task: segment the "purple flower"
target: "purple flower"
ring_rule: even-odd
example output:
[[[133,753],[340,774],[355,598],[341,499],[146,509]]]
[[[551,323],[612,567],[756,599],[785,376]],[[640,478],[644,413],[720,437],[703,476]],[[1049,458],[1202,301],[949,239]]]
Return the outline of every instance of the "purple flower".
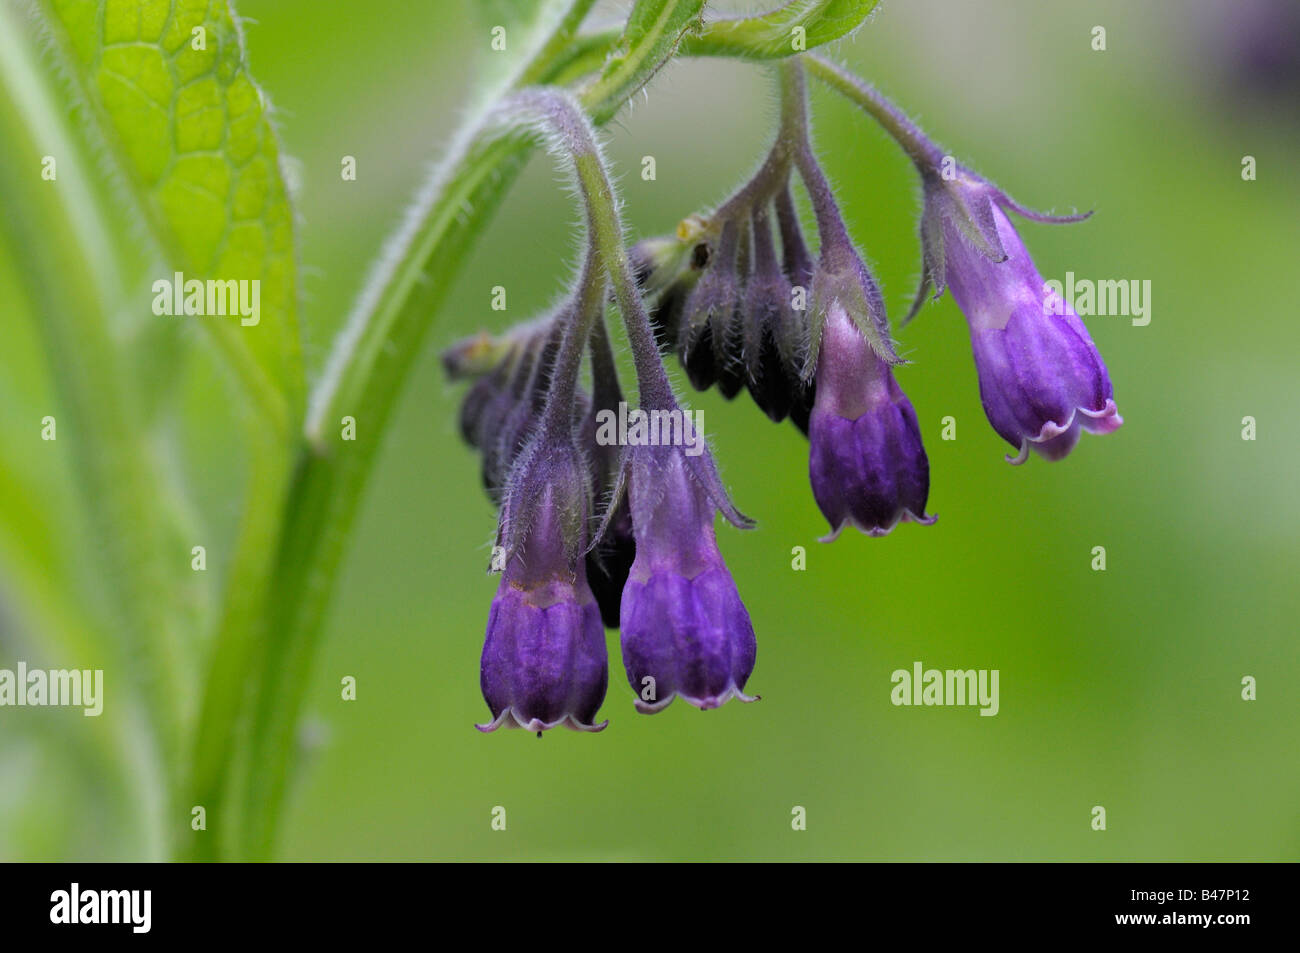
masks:
[[[1121,425],[1106,367],[1073,307],[1048,290],[1007,214],[1010,210],[1033,221],[1060,224],[1082,221],[1092,213],[1057,216],[1036,212],[1019,204],[987,180],[954,162],[897,108],[870,86],[842,73],[836,79],[852,88],[856,99],[903,145],[922,177],[924,204],[920,228],[923,253],[922,283],[906,321],[914,317],[932,290],[936,298],[949,286],[969,323],[984,409],[995,430],[1019,452],[1010,462],[1023,463],[1031,447],[1049,460],[1061,459],[1071,451],[1083,429],[1099,434],[1112,432]]]
[[[594,723],[607,688],[607,656],[600,612],[589,586],[583,556],[589,492],[582,458],[572,446],[555,446],[553,435],[543,434],[526,445],[510,480],[502,510],[498,543],[505,560],[501,581],[490,611],[481,663],[481,688],[494,719],[476,727],[488,733],[506,725],[540,733],[561,724],[576,730],[599,731],[608,723]]]
[[[886,536],[901,520],[930,525],[936,518],[925,514],[929,483],[929,467],[914,409],[894,378],[891,366],[877,355],[842,305],[832,300],[824,318],[816,376],[816,392],[810,423],[810,479],[815,499],[833,530],[823,541],[832,541],[849,523],[870,536]]]
[[[984,409],[993,428],[1019,452],[1010,462],[1024,463],[1031,448],[1050,461],[1064,458],[1078,441],[1081,429],[1096,434],[1108,434],[1122,425],[1105,365],[1083,324],[1069,303],[1048,288],[1005,211],[1010,209],[1040,221],[1074,221],[1078,215],[1061,220],[1022,209],[993,186],[963,169],[957,181],[927,189],[924,235],[927,247],[927,275],[941,292],[945,282],[968,320]]]
[[[609,722],[594,723],[607,688],[607,659],[601,615],[586,585],[585,567],[574,584],[554,581],[552,585],[526,590],[505,576],[491,607],[481,663],[481,690],[494,716],[492,722],[476,726],[488,733],[504,725],[539,732],[564,724],[575,730],[599,731]]]
[[[690,459],[676,447],[639,447],[632,451],[627,472],[627,485],[636,539],[636,556],[621,599],[622,648],[628,680],[637,695],[636,706],[642,713],[657,713],[679,696],[698,709],[715,709],[732,698],[754,701],[742,692],[755,664],[756,642],[750,619],[719,551],[713,527],[715,511],[719,509],[740,526],[748,523],[727,501],[708,454]]]

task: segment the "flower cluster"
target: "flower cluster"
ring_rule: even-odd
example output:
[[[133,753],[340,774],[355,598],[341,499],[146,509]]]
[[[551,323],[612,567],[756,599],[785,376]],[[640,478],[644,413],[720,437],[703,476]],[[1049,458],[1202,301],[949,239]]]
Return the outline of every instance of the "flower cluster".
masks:
[[[462,405],[461,430],[466,441],[481,452],[485,489],[501,507],[494,561],[502,577],[490,613],[481,669],[482,690],[494,717],[484,732],[508,725],[539,732],[560,724],[580,730],[600,730],[594,719],[606,692],[607,668],[602,625],[621,629],[626,672],[640,712],[655,713],[679,696],[700,709],[716,708],[731,699],[754,700],[742,691],[755,663],[756,643],[750,619],[720,553],[713,526],[716,511],[740,527],[751,525],[729,502],[708,452],[692,455],[677,446],[618,447],[596,441],[596,414],[621,402],[613,356],[600,319],[592,331],[592,393],[576,388],[571,399],[558,401],[551,385],[558,373],[559,330],[573,319],[572,305],[544,319],[520,327],[499,338],[478,334],[443,353],[444,366],[453,378],[474,378]],[[603,504],[595,526],[594,501]]]
[[[493,337],[483,334],[459,343],[443,355],[450,377],[473,379],[460,412],[462,435],[481,455],[484,486],[501,508],[493,567],[502,573],[482,656],[482,689],[493,716],[485,731],[509,724],[540,732],[558,724],[593,731],[608,679],[602,626],[620,629],[624,666],[639,712],[658,712],[678,696],[704,710],[741,698],[757,657],[754,630],[713,532],[717,512],[738,527],[753,525],[731,505],[707,447],[692,453],[673,445],[619,445],[601,438],[600,416],[626,406],[603,312],[613,291],[636,365],[639,405],[647,414],[682,414],[661,362],[673,353],[696,390],[716,388],[729,400],[745,390],[772,421],[790,419],[809,440],[809,485],[835,539],[848,525],[869,536],[885,536],[903,521],[928,525],[929,465],[916,413],[895,375],[901,365],[879,288],[854,244],[811,144],[802,63],[782,68],[781,127],[769,154],[752,178],[711,212],[684,218],[674,235],[590,250],[572,296],[546,316]],[[1039,222],[1080,221],[1035,214],[945,155],[876,91],[822,60],[818,74],[853,97],[899,141],[921,173],[923,276],[913,315],[930,295],[949,289],[968,321],[983,406],[995,431],[1025,460],[1031,450],[1052,461],[1068,455],[1083,430],[1104,435],[1121,425],[1106,368],[1077,314],[1047,288],[1008,216],[1011,211]],[[817,228],[813,253],[793,195],[801,183]],[[604,234],[622,235],[614,202],[607,202]],[[608,182],[597,178],[586,204],[590,216]],[[564,112],[558,126],[582,133],[581,121]],[[590,353],[590,389],[581,386],[579,370]]]

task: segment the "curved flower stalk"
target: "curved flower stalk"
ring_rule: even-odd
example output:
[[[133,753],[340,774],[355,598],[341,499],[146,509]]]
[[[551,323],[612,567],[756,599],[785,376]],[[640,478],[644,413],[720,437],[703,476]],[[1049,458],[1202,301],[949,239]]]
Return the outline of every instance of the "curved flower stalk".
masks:
[[[478,728],[488,733],[506,725],[540,733],[561,724],[577,730],[598,731],[606,726],[594,721],[607,689],[608,671],[601,612],[587,580],[586,561],[593,486],[590,462],[577,443],[584,412],[577,381],[583,353],[605,298],[604,271],[595,246],[591,245],[573,299],[525,336],[536,350],[525,389],[510,393],[514,400],[498,438],[498,462],[508,473],[504,484],[493,568],[503,572],[490,612],[481,663],[481,687],[494,719]]]
[[[878,121],[911,157],[922,179],[924,200],[920,231],[923,254],[922,281],[907,321],[917,313],[931,293],[937,298],[949,287],[968,321],[984,410],[993,428],[1018,452],[1008,462],[1024,463],[1031,449],[1050,461],[1069,455],[1083,430],[1100,435],[1112,432],[1122,425],[1106,366],[1073,307],[1047,286],[1009,218],[1009,211],[1041,223],[1064,224],[1084,221],[1091,213],[1059,216],[1036,212],[1016,202],[998,187],[946,156],[915,124],[871,86],[820,56],[809,56],[812,70]]]

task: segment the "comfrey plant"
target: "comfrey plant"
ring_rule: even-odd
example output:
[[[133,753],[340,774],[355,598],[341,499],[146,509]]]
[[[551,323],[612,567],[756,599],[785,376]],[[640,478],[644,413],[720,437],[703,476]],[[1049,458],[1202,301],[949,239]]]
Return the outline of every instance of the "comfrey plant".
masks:
[[[299,303],[297,211],[266,93],[253,80],[231,2],[0,0],[0,238],[19,291],[4,300],[47,356],[38,437],[69,453],[30,453],[32,406],[21,404],[21,439],[0,441],[0,558],[5,620],[21,619],[21,643],[59,663],[41,668],[104,671],[103,710],[91,721],[109,755],[97,777],[114,790],[121,854],[143,858],[258,859],[271,856],[300,747],[303,702],[350,529],[398,396],[469,249],[537,146],[545,142],[571,176],[584,213],[580,264],[571,291],[535,321],[466,339],[446,353],[446,370],[468,384],[459,423],[500,514],[491,565],[499,573],[479,673],[488,711],[479,728],[598,730],[608,679],[605,628],[621,628],[622,663],[638,710],[655,713],[679,697],[704,710],[749,696],[756,632],[714,535],[717,517],[744,529],[698,423],[675,394],[664,362],[677,359],[693,387],[748,394],[774,422],[788,418],[809,438],[809,482],[834,536],[848,526],[878,537],[904,522],[927,524],[928,463],[880,292],[851,236],[813,149],[805,85],[812,74],[849,96],[890,131],[916,163],[924,184],[924,291],[950,289],[969,320],[983,403],[993,425],[1023,461],[1030,449],[1059,460],[1085,430],[1104,433],[1120,425],[1105,368],[1077,316],[1046,292],[1009,213],[1038,217],[947,157],[873,90],[814,51],[861,26],[875,0],[793,0],[759,17],[721,18],[701,0],[633,0],[625,23],[610,31],[587,26],[595,0],[494,0],[481,35],[498,68],[376,261],[320,367],[311,367],[299,313],[331,302]],[[630,243],[597,132],[677,57],[734,58],[766,66],[779,81],[780,126],[755,175],[713,210],[686,215],[671,236]],[[210,462],[187,440],[210,424],[228,438],[230,498],[209,506],[184,476]],[[186,359],[210,371],[195,385],[173,370]],[[85,736],[68,731],[67,749],[81,754]],[[634,381],[614,356],[627,347]]]
[[[595,720],[607,683],[601,624],[620,627],[623,661],[639,712],[657,713],[679,696],[697,708],[712,709],[744,694],[757,655],[754,629],[714,538],[715,512],[742,529],[754,525],[731,504],[709,452],[689,458],[678,445],[631,441],[614,450],[591,423],[623,396],[603,314],[612,288],[634,361],[644,417],[682,413],[660,361],[673,353],[696,390],[716,387],[729,400],[745,389],[774,422],[789,417],[808,438],[810,488],[835,537],[848,525],[870,536],[887,536],[900,522],[935,523],[927,512],[929,465],[915,412],[894,374],[901,364],[880,291],[851,237],[812,143],[805,85],[810,71],[847,95],[887,129],[915,162],[923,180],[923,279],[913,312],[949,287],[968,319],[983,405],[993,428],[1019,452],[1010,462],[1023,463],[1031,449],[1052,461],[1068,455],[1083,429],[1106,434],[1121,425],[1106,369],[1078,316],[1046,286],[1006,212],[1045,222],[1081,221],[1033,213],[946,155],[880,93],[828,60],[811,55],[789,58],[778,67],[780,119],[773,144],[752,178],[710,212],[688,215],[670,236],[644,240],[628,250],[597,139],[580,104],[565,93],[526,91],[503,105],[504,115],[527,116],[572,168],[586,212],[587,258],[567,299],[552,314],[491,337],[485,333],[456,344],[443,357],[451,377],[475,379],[462,407],[462,433],[482,455],[485,487],[501,505],[494,563],[502,578],[489,617],[482,659],[482,690],[494,718],[482,730],[500,727],[602,729]],[[806,240],[793,194],[801,184],[816,224],[816,254]],[[578,380],[583,349],[591,350],[591,394],[584,393]]]

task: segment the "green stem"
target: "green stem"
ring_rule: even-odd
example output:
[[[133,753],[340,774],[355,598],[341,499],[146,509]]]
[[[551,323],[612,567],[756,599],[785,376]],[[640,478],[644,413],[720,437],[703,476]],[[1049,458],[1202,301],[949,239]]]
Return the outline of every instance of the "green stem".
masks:
[[[595,0],[575,0],[546,42],[515,80],[514,87],[519,88],[547,82],[559,62],[568,59],[567,50],[574,42],[582,23],[595,4]]]
[[[181,855],[192,860],[216,860],[228,855],[235,843],[239,819],[226,807],[231,785],[231,767],[239,714],[248,695],[248,674],[255,670],[261,642],[266,636],[262,611],[267,599],[270,572],[279,541],[279,530],[291,473],[290,449],[274,429],[251,425],[246,432],[251,458],[245,490],[244,512],[234,550],[226,574],[221,614],[213,641],[213,652],[204,683],[204,692],[192,744],[185,810],[202,805],[207,817],[206,830],[192,831]]]
[[[756,16],[709,20],[694,32],[684,36],[678,50],[679,56],[739,58],[752,61],[783,59],[842,38],[861,26],[877,6],[877,0],[791,0],[774,11]],[[548,81],[562,84],[600,67],[609,51],[620,39],[620,30],[615,29],[576,37],[563,58],[557,62],[556,71]],[[795,47],[796,27],[804,29],[802,50]]]

